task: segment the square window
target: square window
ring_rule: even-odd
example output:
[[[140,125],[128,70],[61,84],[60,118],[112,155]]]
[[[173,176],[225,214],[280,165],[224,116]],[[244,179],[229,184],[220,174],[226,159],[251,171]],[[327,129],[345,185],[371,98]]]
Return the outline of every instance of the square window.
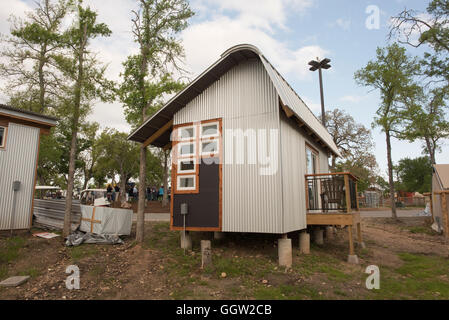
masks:
[[[4,127],[0,127],[0,147],[4,147],[5,145],[6,132],[6,128]]]
[[[215,137],[219,136],[219,131],[218,122],[214,122],[212,123],[207,123],[202,125],[201,128],[201,137]]]
[[[215,140],[203,141],[201,143],[201,151],[202,155],[204,155],[217,154],[219,151],[219,146],[218,141],[217,139],[213,139]]]
[[[191,143],[180,143],[178,146],[178,152],[179,156],[194,156],[195,154],[195,143],[193,142]]]
[[[195,159],[184,159],[178,161],[178,173],[195,173],[196,171],[196,166],[195,168],[196,163]]]
[[[182,191],[195,190],[196,188],[196,176],[194,175],[190,175],[192,176],[178,176],[177,183],[177,189],[178,191]]]
[[[192,126],[188,126],[190,127],[180,127],[178,130],[179,139],[182,140],[190,140],[195,139],[195,128]]]

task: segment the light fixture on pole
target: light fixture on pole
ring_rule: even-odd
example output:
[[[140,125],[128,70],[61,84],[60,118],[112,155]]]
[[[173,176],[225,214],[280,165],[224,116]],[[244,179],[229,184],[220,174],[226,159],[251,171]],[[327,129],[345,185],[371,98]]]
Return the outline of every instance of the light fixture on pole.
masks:
[[[320,93],[321,97],[321,109],[322,123],[325,128],[326,126],[325,116],[324,99],[323,87],[322,78],[322,69],[328,69],[332,67],[329,63],[332,61],[330,59],[326,58],[320,61],[317,57],[317,60],[313,60],[308,63],[311,66],[310,71],[314,71],[319,70]]]

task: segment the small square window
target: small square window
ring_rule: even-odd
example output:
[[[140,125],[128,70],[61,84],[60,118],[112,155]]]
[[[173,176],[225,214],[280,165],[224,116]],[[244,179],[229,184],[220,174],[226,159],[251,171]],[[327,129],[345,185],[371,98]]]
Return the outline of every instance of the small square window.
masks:
[[[196,168],[195,167],[196,163],[195,159],[184,159],[178,161],[178,173],[194,173],[196,172]]]
[[[0,127],[0,148],[6,147],[5,146],[6,132],[6,128],[4,127]]]
[[[194,175],[190,175],[192,176],[178,176],[177,183],[177,190],[180,191],[184,191],[195,190],[196,188],[196,176]]]
[[[201,136],[202,138],[209,137],[215,137],[219,136],[219,134],[218,123],[216,122],[212,123],[207,123],[202,125],[201,128]]]
[[[215,140],[203,141],[201,143],[201,151],[202,155],[204,155],[217,154],[219,151],[219,146],[218,141],[217,139],[213,139]]]
[[[195,154],[195,143],[193,142],[191,143],[180,143],[178,146],[178,152],[179,156],[194,156]]]
[[[188,127],[181,127],[178,129],[179,139],[182,140],[190,140],[195,139],[195,128],[192,126]]]

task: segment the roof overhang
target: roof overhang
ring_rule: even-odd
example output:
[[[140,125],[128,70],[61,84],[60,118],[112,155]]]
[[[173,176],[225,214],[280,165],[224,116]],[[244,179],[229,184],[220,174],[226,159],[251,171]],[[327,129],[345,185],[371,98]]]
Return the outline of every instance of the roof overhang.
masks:
[[[0,116],[5,117],[12,122],[17,122],[31,126],[37,127],[45,130],[45,133],[57,124],[57,118],[52,117],[29,111],[15,108],[8,106],[4,105],[0,105]]]
[[[247,44],[242,44],[230,48],[223,53],[218,61],[213,64],[182,90],[172,98],[157,112],[129,135],[128,139],[137,142],[158,147],[167,147],[170,143],[170,138],[172,130],[172,126],[167,126],[168,123],[173,121],[174,114],[184,107],[228,71],[241,62],[252,59],[260,59],[266,68],[284,106],[288,110],[299,120],[298,123],[310,132],[314,139],[329,151],[337,156],[340,156],[338,149],[333,142],[328,132],[305,104],[288,84],[261,53],[257,47]],[[297,111],[303,107],[306,109],[301,112]]]

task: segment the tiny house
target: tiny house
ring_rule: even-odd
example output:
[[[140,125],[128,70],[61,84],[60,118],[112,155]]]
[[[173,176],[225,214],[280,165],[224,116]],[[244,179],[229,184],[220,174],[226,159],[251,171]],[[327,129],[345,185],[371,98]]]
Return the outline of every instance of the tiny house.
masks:
[[[143,144],[172,149],[171,230],[183,230],[185,221],[185,230],[284,234],[307,228],[308,222],[307,214],[313,210],[322,211],[323,194],[320,190],[323,182],[309,182],[306,177],[321,177],[329,174],[328,158],[332,154],[339,156],[339,152],[329,133],[304,102],[281,75],[256,47],[249,45],[238,45],[224,52],[218,60],[175,96],[162,108],[132,133],[129,139]],[[358,208],[357,199],[348,198],[349,208]],[[180,210],[187,207],[185,217]]]
[[[22,110],[3,105],[0,105],[0,230],[19,229],[31,229],[33,212],[33,202],[37,170],[40,138],[41,134],[48,134],[51,127],[56,126],[56,119],[51,117],[32,112]]]

